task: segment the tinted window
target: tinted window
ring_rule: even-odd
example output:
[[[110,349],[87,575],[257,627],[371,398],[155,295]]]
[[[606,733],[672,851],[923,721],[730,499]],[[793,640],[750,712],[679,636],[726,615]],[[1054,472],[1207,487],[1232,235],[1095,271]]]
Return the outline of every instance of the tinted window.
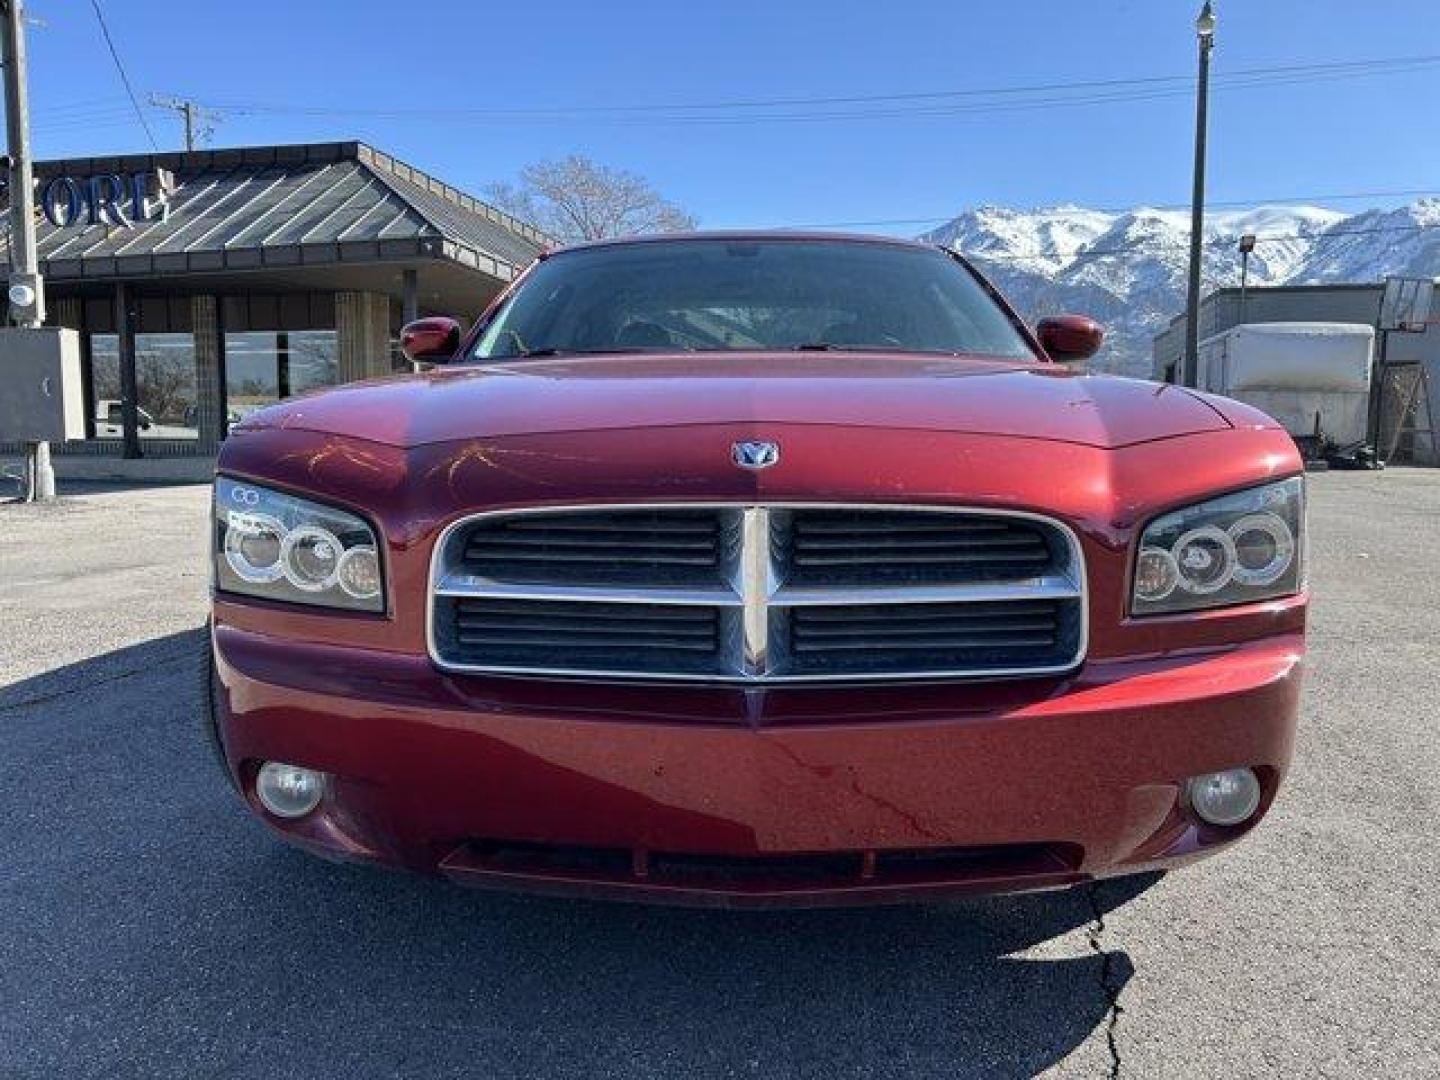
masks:
[[[477,359],[502,359],[547,352],[572,353],[627,351],[735,351],[823,347],[985,355],[1031,359],[1035,356],[1016,328],[968,270],[938,250],[880,243],[769,240],[765,241],[679,240],[582,249],[560,254],[540,264],[482,334],[471,355]]]

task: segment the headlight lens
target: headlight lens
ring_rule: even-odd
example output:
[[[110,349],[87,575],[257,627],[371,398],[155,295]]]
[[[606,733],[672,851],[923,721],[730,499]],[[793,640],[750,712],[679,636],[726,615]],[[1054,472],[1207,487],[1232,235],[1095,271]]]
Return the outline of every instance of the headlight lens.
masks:
[[[384,611],[383,586],[376,538],[371,528],[357,515],[248,483],[221,477],[216,480],[214,504],[215,520],[214,559],[216,587],[223,591],[298,603],[370,611]]]
[[[1136,562],[1131,608],[1135,615],[1175,612],[1238,604],[1294,594],[1303,588],[1304,480],[1299,476],[1214,499],[1164,515],[1150,523],[1143,531]]]

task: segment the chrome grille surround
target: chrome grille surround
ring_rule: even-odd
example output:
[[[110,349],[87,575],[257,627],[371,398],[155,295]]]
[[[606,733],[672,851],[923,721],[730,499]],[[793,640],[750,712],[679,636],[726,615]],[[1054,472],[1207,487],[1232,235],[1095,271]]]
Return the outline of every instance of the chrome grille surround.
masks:
[[[926,504],[769,502],[765,503],[650,503],[573,505],[484,512],[460,518],[444,528],[432,552],[426,624],[430,657],[444,671],[603,681],[657,681],[751,685],[902,682],[1032,677],[1073,671],[1084,661],[1088,636],[1088,600],[1084,556],[1076,533],[1062,521],[1025,511]],[[596,583],[500,581],[470,572],[464,564],[470,529],[496,522],[547,515],[692,513],[698,510],[714,512],[723,535],[732,536],[712,587],[698,584],[644,586],[631,581]],[[793,552],[791,520],[806,511],[954,516],[957,523],[1002,519],[1028,524],[1048,538],[1053,557],[1045,573],[1019,578],[970,581],[825,585],[786,583]],[[714,609],[719,627],[713,671],[663,670],[557,662],[529,663],[478,661],[463,656],[444,625],[466,599],[554,604],[557,615],[571,605],[669,605]],[[936,667],[922,663],[887,670],[802,670],[790,663],[790,610],[810,607],[892,609],[902,613],[974,604],[975,617],[1013,603],[1017,613],[1033,614],[1036,602],[1053,602],[1058,636],[1064,626],[1063,655],[1034,656],[1011,663]]]

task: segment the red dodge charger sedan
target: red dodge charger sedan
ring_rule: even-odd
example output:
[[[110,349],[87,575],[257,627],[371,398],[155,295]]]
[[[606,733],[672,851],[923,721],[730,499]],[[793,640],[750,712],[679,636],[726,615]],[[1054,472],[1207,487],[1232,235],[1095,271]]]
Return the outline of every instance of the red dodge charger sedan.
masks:
[[[1075,366],[1100,347],[1101,329],[1076,315],[1042,320],[1032,332],[978,272],[951,252],[887,238],[750,233],[677,235],[573,247],[538,259],[466,334],[447,318],[408,325],[404,347],[427,370],[295,398],[247,416],[222,447],[214,490],[212,642],[207,724],[237,791],[277,835],[325,856],[400,865],[473,885],[710,905],[860,903],[1047,888],[1185,863],[1236,842],[1267,812],[1292,756],[1306,608],[1302,463],[1284,430],[1252,408],[1175,386],[1086,374]]]

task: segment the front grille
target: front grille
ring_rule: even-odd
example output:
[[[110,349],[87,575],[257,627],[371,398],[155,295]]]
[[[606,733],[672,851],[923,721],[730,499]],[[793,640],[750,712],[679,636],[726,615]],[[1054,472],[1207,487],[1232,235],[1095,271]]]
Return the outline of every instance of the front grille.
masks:
[[[1084,657],[1084,567],[1074,534],[1056,522],[1026,514],[885,506],[683,505],[568,509],[482,514],[449,527],[437,548],[432,570],[431,654],[446,668],[521,674],[765,682],[1021,676],[1069,670]]]

